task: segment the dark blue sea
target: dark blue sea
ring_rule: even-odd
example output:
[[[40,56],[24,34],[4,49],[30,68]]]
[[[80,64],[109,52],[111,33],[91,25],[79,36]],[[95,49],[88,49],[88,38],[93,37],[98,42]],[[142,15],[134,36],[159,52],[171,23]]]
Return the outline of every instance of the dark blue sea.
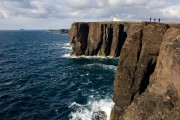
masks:
[[[67,35],[54,34],[53,32],[44,31],[16,30],[12,31],[0,31],[0,120],[91,120],[92,113],[99,110],[104,110],[109,118],[111,108],[114,104],[112,101],[114,75],[118,61],[118,58],[102,57],[87,57],[83,56],[79,57],[70,57],[71,47],[69,43],[69,36]]]

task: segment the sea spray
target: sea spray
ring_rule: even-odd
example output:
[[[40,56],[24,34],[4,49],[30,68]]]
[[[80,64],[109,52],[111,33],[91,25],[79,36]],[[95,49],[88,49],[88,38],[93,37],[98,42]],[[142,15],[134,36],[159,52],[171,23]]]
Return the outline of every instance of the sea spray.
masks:
[[[92,120],[92,116],[94,112],[100,111],[104,111],[105,112],[107,116],[107,120],[111,119],[110,118],[110,113],[112,108],[114,104],[112,100],[113,99],[108,98],[107,99],[93,100],[93,99],[91,100],[86,104],[85,105],[79,104],[75,102],[71,103],[69,107],[69,108],[74,109],[74,112],[71,112],[70,116],[69,114],[70,120]]]

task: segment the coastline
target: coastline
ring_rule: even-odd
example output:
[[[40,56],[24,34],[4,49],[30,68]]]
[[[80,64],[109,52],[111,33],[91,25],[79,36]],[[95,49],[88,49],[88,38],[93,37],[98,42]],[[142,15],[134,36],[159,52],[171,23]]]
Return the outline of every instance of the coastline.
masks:
[[[99,55],[104,56],[110,56],[119,57],[119,63],[117,67],[114,83],[114,92],[113,101],[116,103],[111,113],[111,120],[116,120],[121,119],[121,120],[133,118],[139,119],[156,118],[166,117],[167,118],[176,119],[180,114],[180,105],[178,101],[180,100],[180,82],[177,80],[180,78],[179,73],[180,69],[180,65],[178,61],[180,55],[179,47],[180,49],[180,41],[178,36],[180,36],[180,23],[169,23],[139,22],[135,22],[118,21],[114,22],[79,22],[73,23],[69,33],[70,37],[70,42],[72,46],[73,50],[71,55],[78,56],[84,55],[87,56]],[[167,94],[169,96],[168,91],[170,91],[176,97],[176,101],[173,97],[167,97],[171,102],[167,104],[172,104],[178,108],[176,109],[167,107],[165,103],[161,105],[161,100],[166,101]],[[170,115],[171,111],[176,111],[177,115]],[[161,112],[167,109],[169,110],[160,115],[156,115]],[[166,74],[173,75],[173,78],[169,78]],[[167,84],[163,85],[163,81],[167,81]],[[164,58],[165,60],[171,62],[163,62]],[[174,63],[177,67],[172,67]],[[153,106],[150,105],[153,100]],[[170,56],[165,58],[162,56]],[[155,113],[152,109],[156,109]],[[129,114],[133,112],[137,114]],[[165,67],[167,70],[163,70]],[[145,110],[146,107],[149,110]],[[147,102],[140,102],[145,101]]]

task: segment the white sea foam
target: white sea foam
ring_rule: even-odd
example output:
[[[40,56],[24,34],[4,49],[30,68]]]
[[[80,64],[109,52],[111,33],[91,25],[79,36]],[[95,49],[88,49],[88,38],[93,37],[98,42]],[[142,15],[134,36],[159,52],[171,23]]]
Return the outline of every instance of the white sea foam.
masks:
[[[72,50],[72,48],[70,47],[62,47],[63,49]]]
[[[67,54],[62,55],[62,57],[66,58],[70,58],[71,57],[69,53]]]
[[[64,58],[81,58],[79,57],[75,57],[77,56],[70,55],[70,53],[68,53],[61,56]]]
[[[110,65],[101,64],[101,66],[105,69],[110,69],[115,71],[117,67],[118,66]]]
[[[72,55],[72,56],[69,54],[68,58],[72,58],[76,59],[80,58],[91,59],[117,59],[119,57],[114,58],[116,57],[108,56],[83,56],[85,55],[78,56]]]
[[[72,50],[72,48],[70,44],[71,43],[64,43],[62,48],[64,49],[71,50]]]
[[[63,57],[70,58],[75,58],[75,59],[79,58],[92,59],[112,59],[117,58],[119,57],[105,56],[87,56],[83,55],[79,56],[72,55],[71,57],[70,52],[67,56],[67,54],[63,55]],[[67,50],[72,51],[72,45],[71,47],[70,43],[64,43],[62,47],[62,48]]]
[[[70,116],[69,114],[70,120],[92,120],[92,114],[95,112],[99,111],[103,111],[105,112],[107,116],[107,120],[111,119],[110,118],[110,113],[112,108],[114,104],[112,100],[110,99],[103,99],[99,100],[91,100],[85,105],[79,104],[75,102],[71,103],[72,104],[68,107],[74,109],[75,111],[76,112],[71,112]],[[93,98],[92,96],[91,98]]]
[[[72,58],[80,58],[93,59],[97,59],[95,58],[100,59],[114,59],[114,57],[110,56],[87,56],[81,55],[83,56],[77,56]]]
[[[99,67],[103,67],[101,68],[105,69],[109,70],[107,69],[116,70],[117,66],[113,65],[109,65],[100,63],[92,63],[94,64],[90,64],[84,65],[91,68],[92,66],[94,69],[95,66]]]

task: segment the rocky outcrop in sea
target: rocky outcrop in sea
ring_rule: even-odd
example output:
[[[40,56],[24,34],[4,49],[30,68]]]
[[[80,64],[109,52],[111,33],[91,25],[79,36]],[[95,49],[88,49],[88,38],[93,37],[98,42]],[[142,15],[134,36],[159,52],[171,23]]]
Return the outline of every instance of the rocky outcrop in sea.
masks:
[[[55,30],[51,29],[47,31],[53,32],[59,34],[68,34],[69,33],[69,29],[61,29]]]
[[[171,120],[169,119],[178,120],[180,117],[180,24],[167,24],[161,23],[139,22],[91,22],[89,23],[73,23],[70,32],[70,42],[72,46],[73,50],[71,55],[79,56],[80,55],[84,55],[89,56],[93,55],[110,56],[119,57],[119,61],[116,72],[114,83],[114,91],[113,100],[115,104],[112,110],[111,115],[111,120],[129,120],[162,119]]]

